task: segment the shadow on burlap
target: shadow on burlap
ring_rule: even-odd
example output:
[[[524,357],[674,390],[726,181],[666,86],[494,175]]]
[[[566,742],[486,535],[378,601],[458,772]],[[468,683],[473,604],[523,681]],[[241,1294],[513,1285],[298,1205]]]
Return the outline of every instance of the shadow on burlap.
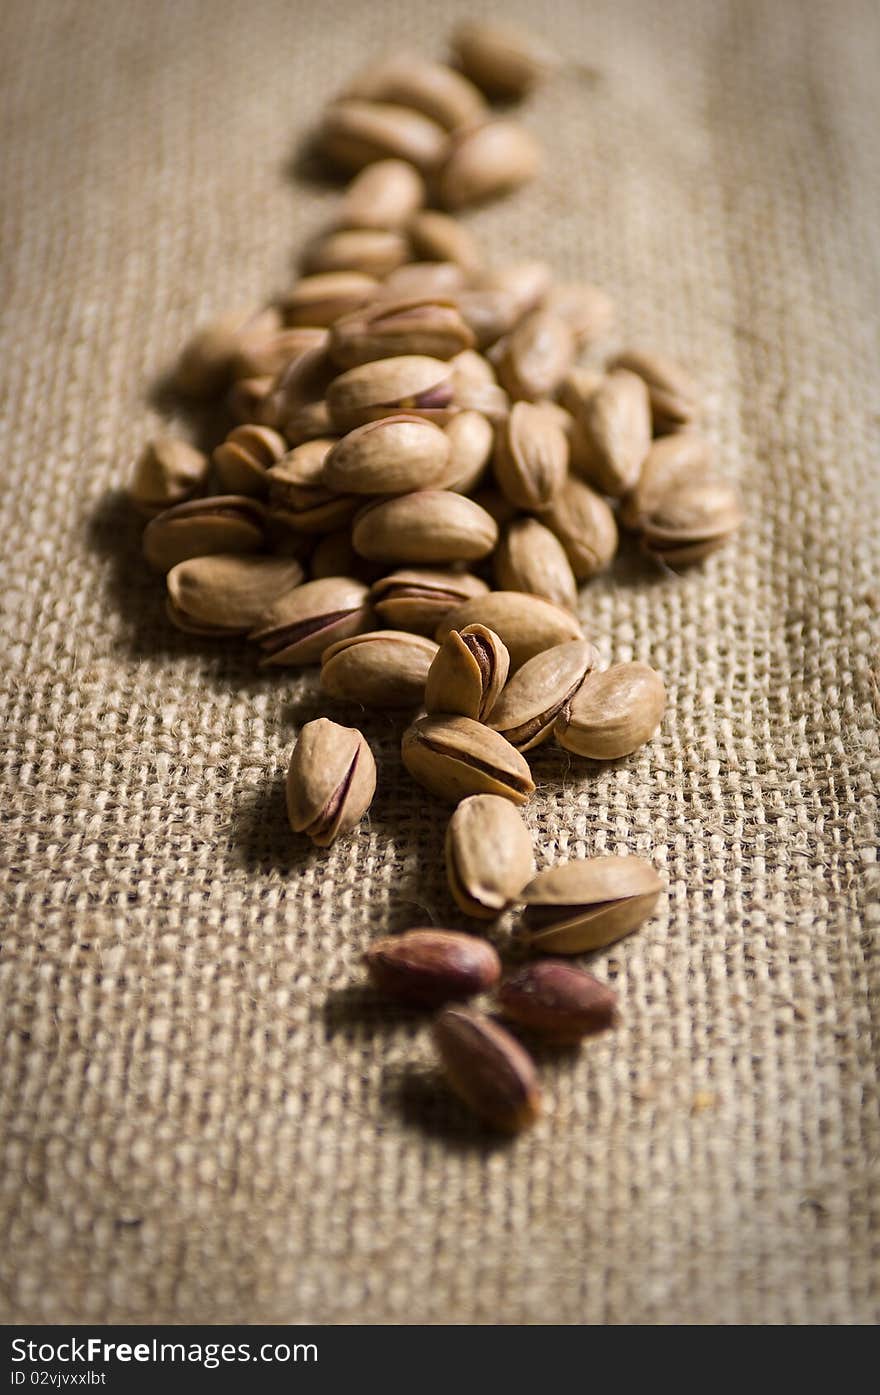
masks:
[[[13,3],[5,7],[2,223],[7,256],[2,393],[4,610],[2,1170],[6,1316],[37,1321],[865,1322],[877,1318],[878,1126],[869,947],[876,737],[870,628],[878,606],[877,329],[876,12],[870,4],[557,2],[545,14],[554,38],[597,73],[588,83],[572,71],[537,95],[524,115],[549,148],[543,182],[470,219],[496,257],[539,256],[608,287],[620,305],[619,337],[678,353],[700,372],[721,467],[742,482],[750,517],[736,545],[681,580],[624,569],[583,591],[584,624],[608,657],[649,659],[667,678],[671,707],[660,738],[619,768],[586,771],[549,752],[536,762],[540,790],[527,813],[543,862],[609,850],[653,858],[670,886],[660,915],[596,962],[621,990],[621,1030],[542,1066],[549,1106],[537,1129],[511,1144],[488,1140],[436,1086],[420,1020],[386,1010],[361,987],[361,951],[388,926],[454,921],[440,862],[444,812],[401,773],[396,720],[364,717],[380,763],[380,792],[368,822],[326,855],[288,834],[280,789],[295,732],[319,707],[313,675],[261,674],[243,645],[213,648],[170,631],[121,494],[134,454],[163,419],[147,392],[195,321],[232,303],[255,303],[290,279],[293,250],[330,215],[334,193],[290,176],[293,151],[331,91],[378,42],[376,11],[351,3]],[[390,0],[380,11],[389,36],[439,55],[452,14],[420,0]]]

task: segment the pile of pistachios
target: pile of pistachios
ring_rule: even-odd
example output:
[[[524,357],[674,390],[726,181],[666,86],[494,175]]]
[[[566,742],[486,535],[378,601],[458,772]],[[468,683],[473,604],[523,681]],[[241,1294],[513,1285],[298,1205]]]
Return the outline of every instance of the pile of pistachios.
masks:
[[[525,908],[517,939],[531,952],[572,955],[604,947],[644,922],[663,888],[657,872],[639,857],[599,857],[536,871],[532,839],[518,811],[535,790],[527,755],[551,738],[578,759],[619,761],[652,738],[662,721],[666,694],[661,677],[645,663],[619,663],[603,671],[578,618],[578,587],[611,563],[623,527],[660,566],[677,569],[700,561],[722,544],[742,521],[736,491],[711,470],[696,388],[685,368],[665,356],[633,349],[596,357],[615,317],[611,299],[593,284],[557,283],[539,260],[490,267],[474,234],[450,213],[514,188],[536,175],[542,155],[533,134],[489,103],[518,100],[559,64],[539,39],[508,27],[467,22],[453,35],[453,66],[396,53],[359,73],[324,115],[316,141],[329,165],[353,174],[334,224],[306,246],[300,280],[257,311],[231,314],[199,330],[182,352],[173,380],[180,394],[213,402],[237,424],[209,457],[181,438],[151,440],[138,462],[130,494],[148,521],[142,540],[147,562],[166,577],[168,618],[182,630],[205,638],[248,637],[265,667],[318,666],[326,699],[414,715],[402,738],[403,765],[432,795],[454,806],[445,848],[450,889],[463,914],[487,922],[519,904]],[[534,1066],[522,1045],[492,1017],[450,1003],[494,990],[496,1011],[521,1032],[568,1043],[614,1022],[614,993],[584,971],[557,959],[533,961],[499,984],[501,965],[493,946],[453,930],[418,929],[374,944],[367,962],[377,988],[409,1004],[443,1009],[433,1026],[436,1046],[454,1089],[485,1120],[502,1129],[519,1129],[540,1111]],[[362,731],[322,718],[303,726],[287,772],[287,807],[291,828],[326,848],[364,818],[376,789],[376,760]]]

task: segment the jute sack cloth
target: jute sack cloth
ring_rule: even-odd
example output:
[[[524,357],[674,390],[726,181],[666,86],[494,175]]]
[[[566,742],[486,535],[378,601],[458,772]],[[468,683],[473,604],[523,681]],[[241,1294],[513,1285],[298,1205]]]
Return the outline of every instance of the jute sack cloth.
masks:
[[[750,517],[734,546],[680,580],[627,557],[583,592],[582,619],[606,657],[650,659],[669,683],[669,713],[659,738],[619,767],[586,768],[549,749],[535,761],[539,789],[527,812],[542,864],[609,851],[650,856],[669,881],[659,915],[595,963],[620,989],[623,1025],[579,1052],[541,1058],[547,1117],[513,1145],[487,1139],[433,1080],[424,1027],[361,992],[361,952],[375,935],[411,924],[462,924],[444,886],[441,853],[446,812],[402,772],[396,719],[338,708],[341,721],[362,722],[380,761],[380,789],[368,822],[327,854],[287,831],[281,783],[297,729],[324,709],[313,674],[260,673],[247,646],[188,640],[165,623],[161,583],[144,568],[123,491],[136,450],[170,418],[158,380],[195,321],[288,284],[294,250],[331,215],[336,194],[309,181],[296,149],[333,89],[386,38],[439,56],[455,12],[421,0],[351,3],[6,0],[2,57],[3,404],[3,797],[2,1299],[7,1318],[49,1322],[864,1323],[877,1318],[878,1128],[870,951],[876,743],[871,627],[878,603],[878,237],[876,9],[874,4],[558,2],[540,11],[541,28],[580,63],[538,94],[523,115],[548,147],[542,182],[469,220],[497,259],[542,255],[566,275],[594,278],[619,301],[619,342],[638,342],[682,356],[701,376],[721,468],[741,481]],[[503,7],[534,23],[532,5]]]

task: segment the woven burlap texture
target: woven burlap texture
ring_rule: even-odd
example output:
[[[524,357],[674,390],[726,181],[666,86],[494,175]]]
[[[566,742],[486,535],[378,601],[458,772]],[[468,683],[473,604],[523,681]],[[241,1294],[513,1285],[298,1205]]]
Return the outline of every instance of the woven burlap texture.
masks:
[[[307,179],[296,150],[334,87],[387,38],[439,56],[456,11],[419,1],[232,4],[230,0],[13,0],[4,7],[1,231],[7,268],[2,355],[3,797],[2,1299],[9,1320],[603,1323],[870,1321],[878,1316],[878,1122],[869,949],[876,742],[870,630],[878,599],[877,356],[877,7],[850,3],[556,0],[540,22],[577,65],[535,96],[522,115],[548,148],[541,182],[468,219],[497,259],[534,256],[607,287],[620,307],[616,337],[680,354],[699,372],[721,468],[741,482],[749,519],[734,545],[686,577],[664,576],[629,558],[583,591],[582,618],[606,657],[650,659],[669,684],[669,711],[659,738],[613,769],[585,768],[549,750],[534,762],[539,789],[527,812],[542,864],[602,852],[643,853],[669,881],[658,916],[595,963],[620,988],[622,1026],[576,1053],[541,1058],[547,1117],[512,1145],[488,1140],[434,1082],[424,1027],[362,993],[361,952],[374,936],[412,923],[460,924],[441,871],[445,811],[402,772],[398,720],[365,714],[381,783],[369,820],[328,853],[314,852],[285,827],[282,776],[299,726],[322,709],[313,674],[261,673],[245,644],[208,645],[171,630],[122,492],[137,450],[168,418],[158,378],[195,322],[230,305],[256,303],[291,280],[294,250],[330,216],[337,195]]]

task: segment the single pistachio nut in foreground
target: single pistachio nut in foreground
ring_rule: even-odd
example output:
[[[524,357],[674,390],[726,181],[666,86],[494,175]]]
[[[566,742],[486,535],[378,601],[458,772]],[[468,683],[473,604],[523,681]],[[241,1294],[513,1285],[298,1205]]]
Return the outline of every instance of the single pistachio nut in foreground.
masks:
[[[541,515],[541,522],[560,540],[575,577],[580,581],[587,580],[608,566],[613,559],[618,546],[618,533],[614,515],[608,503],[582,480],[571,475]]]
[[[488,586],[479,578],[465,572],[413,568],[396,570],[373,583],[370,593],[370,604],[385,625],[432,637],[438,625],[448,612],[472,597],[488,594]]]
[[[338,229],[321,234],[308,245],[301,259],[302,270],[305,276],[338,271],[357,272],[380,279],[410,259],[410,247],[408,239],[403,233],[393,230],[356,228],[352,229]]]
[[[376,765],[371,749],[360,731],[340,725],[325,718],[320,718],[306,724],[302,729],[291,758],[286,781],[286,799],[289,822],[293,831],[306,833],[318,847],[326,847],[357,824],[370,806],[376,788]]]
[[[365,959],[370,978],[379,991],[408,1005],[423,1007],[437,1007],[447,1002],[467,999],[491,989],[500,979],[501,965],[497,952],[489,942],[461,932],[417,928],[376,941],[366,950]]]
[[[589,482],[603,493],[618,498],[634,487],[651,444],[651,411],[647,388],[642,379],[635,374],[621,368],[608,374],[590,396],[580,414],[580,419],[590,451]]]
[[[659,728],[665,708],[666,694],[662,678],[654,669],[642,662],[616,664],[605,671],[590,673],[561,709],[555,728],[556,739],[567,751],[596,760],[613,760],[629,755],[649,741]]]
[[[506,647],[494,632],[481,625],[470,625],[460,631],[454,630],[449,633],[436,653],[427,677],[424,696],[425,706],[429,713],[445,713],[461,715],[480,721],[486,720],[507,680],[509,665],[509,657]]]
[[[393,158],[407,161],[423,173],[431,172],[445,156],[448,138],[443,128],[429,117],[406,106],[351,98],[331,103],[325,111],[320,136],[321,148],[329,160],[355,173],[375,161]]]
[[[396,495],[436,486],[447,472],[451,450],[450,440],[440,427],[420,417],[398,414],[365,424],[348,433],[332,447],[322,463],[321,478],[326,489],[339,494]]]
[[[550,958],[529,963],[504,978],[496,994],[496,1004],[502,1016],[512,1023],[556,1044],[575,1044],[585,1037],[614,1026],[617,1019],[617,995],[611,987],[586,971],[564,961]]]
[[[575,354],[574,335],[568,323],[550,311],[539,308],[528,313],[516,326],[505,342],[504,351],[498,363],[498,380],[513,400],[537,401],[554,397],[573,362]]]
[[[168,594],[167,609],[169,617],[177,627],[187,632],[207,636],[245,634],[253,629],[273,604],[299,586],[303,579],[303,567],[293,558],[216,554],[193,558],[179,563],[168,572],[166,580]]]
[[[653,442],[643,463],[638,480],[630,492],[623,498],[619,514],[620,522],[627,528],[638,531],[647,517],[657,509],[667,492],[678,489],[694,478],[702,478],[707,474],[711,458],[711,450],[708,442],[695,431],[680,431],[658,438]]]
[[[426,355],[400,355],[388,359],[373,361],[351,368],[334,379],[327,388],[326,401],[330,417],[337,431],[346,432],[367,422],[402,412],[419,414],[443,424],[448,419],[453,398],[452,370],[447,362]]]
[[[437,645],[425,637],[394,630],[383,630],[363,633],[339,640],[324,651],[322,659],[321,682],[323,690],[332,697],[364,705],[385,708],[415,707],[422,702],[427,675],[437,650]]]
[[[535,874],[534,849],[531,835],[517,810],[508,799],[484,793],[464,799],[455,810],[448,825],[445,844],[445,854],[448,882],[454,899],[465,914],[481,919],[493,919],[508,908]]]
[[[542,38],[518,27],[504,23],[469,21],[458,25],[453,36],[453,50],[464,72],[476,86],[492,98],[515,100],[523,97],[550,71],[559,65],[558,57]]]
[[[370,560],[399,564],[471,562],[487,556],[497,544],[498,530],[494,521],[475,501],[451,491],[426,489],[367,504],[354,519],[353,540],[356,552]]]
[[[523,756],[502,737],[477,721],[459,716],[433,715],[417,719],[405,732],[402,741],[402,760],[409,773],[427,789],[438,797],[453,804],[472,794],[494,794],[524,805],[535,788],[528,765]]]
[[[662,880],[651,864],[638,856],[602,856],[568,862],[543,871],[527,885],[517,899],[526,906],[523,925],[529,947],[537,953],[576,954],[606,947],[635,930],[652,914],[663,888]]]
[[[343,96],[375,101],[396,103],[422,113],[449,131],[479,120],[487,114],[487,108],[484,96],[465,75],[443,64],[431,61],[411,52],[399,52],[371,64],[357,74]]]
[[[419,173],[411,164],[399,159],[386,159],[367,166],[350,182],[342,199],[338,215],[339,227],[357,228],[401,229],[407,226],[425,202],[426,192],[424,181]]]
[[[677,430],[697,419],[700,408],[698,389],[690,373],[673,358],[645,351],[631,349],[618,354],[609,366],[615,369],[624,369],[636,374],[645,381],[649,394],[655,434]]]
[[[308,581],[267,609],[260,626],[249,635],[265,652],[260,666],[298,666],[319,662],[325,649],[340,639],[352,636],[366,630],[369,623],[368,593],[365,585],[351,577],[337,576]]]
[[[438,627],[435,637],[440,644],[452,630],[461,630],[470,625],[478,624],[486,626],[497,634],[509,652],[511,672],[515,671],[531,658],[545,650],[572,640],[581,640],[583,636],[579,622],[570,612],[540,597],[520,592],[495,591],[468,601],[446,615]]]
[[[497,701],[488,720],[493,729],[501,732],[516,749],[524,752],[537,746],[549,738],[559,715],[572,700],[587,676],[598,662],[598,652],[589,641],[579,640],[552,647],[533,657],[515,673]]]
[[[454,304],[431,297],[413,297],[397,301],[382,299],[336,321],[331,331],[329,351],[335,362],[344,369],[403,355],[418,355],[447,360],[470,348],[475,342],[473,334]]]
[[[148,442],[138,459],[129,490],[130,496],[138,511],[149,518],[177,505],[186,502],[202,492],[207,482],[209,467],[208,457],[185,441],[171,436],[162,436]]]
[[[213,496],[207,498],[191,500],[164,511],[151,519],[144,531],[142,542],[144,556],[150,565],[162,572],[167,572],[179,562],[211,554],[259,552],[265,545],[265,510],[255,499],[243,496]]]
[[[374,277],[360,272],[336,271],[315,274],[301,278],[289,292],[281,298],[281,306],[286,322],[292,326],[330,327],[341,317],[353,312],[373,299],[381,283]]]
[[[454,1093],[482,1120],[500,1131],[514,1134],[535,1122],[541,1112],[541,1099],[535,1066],[527,1052],[504,1028],[490,1019],[469,1009],[449,1007],[440,1013],[433,1025],[433,1041]]]
[[[534,136],[525,128],[512,120],[497,119],[467,128],[450,136],[445,160],[438,179],[440,201],[448,208],[455,209],[494,198],[519,186],[535,177],[541,162],[541,149]]]
[[[659,502],[641,521],[642,545],[645,551],[672,568],[684,567],[702,560],[723,546],[744,519],[737,489],[728,481],[710,474],[699,478],[690,477],[674,488],[664,493]]]
[[[577,584],[565,551],[559,539],[536,518],[514,518],[503,530],[499,544],[493,556],[494,575],[498,587],[507,591],[519,591],[537,595],[571,611],[577,609]]]
[[[271,428],[255,424],[244,424],[235,428],[213,452],[212,461],[218,481],[224,492],[231,494],[263,496],[268,493],[268,470],[286,454],[288,447],[284,438]]]
[[[512,406],[508,418],[497,429],[493,470],[500,491],[519,509],[539,511],[547,507],[565,483],[568,460],[568,446],[565,434],[555,415],[539,403],[519,401]]]

